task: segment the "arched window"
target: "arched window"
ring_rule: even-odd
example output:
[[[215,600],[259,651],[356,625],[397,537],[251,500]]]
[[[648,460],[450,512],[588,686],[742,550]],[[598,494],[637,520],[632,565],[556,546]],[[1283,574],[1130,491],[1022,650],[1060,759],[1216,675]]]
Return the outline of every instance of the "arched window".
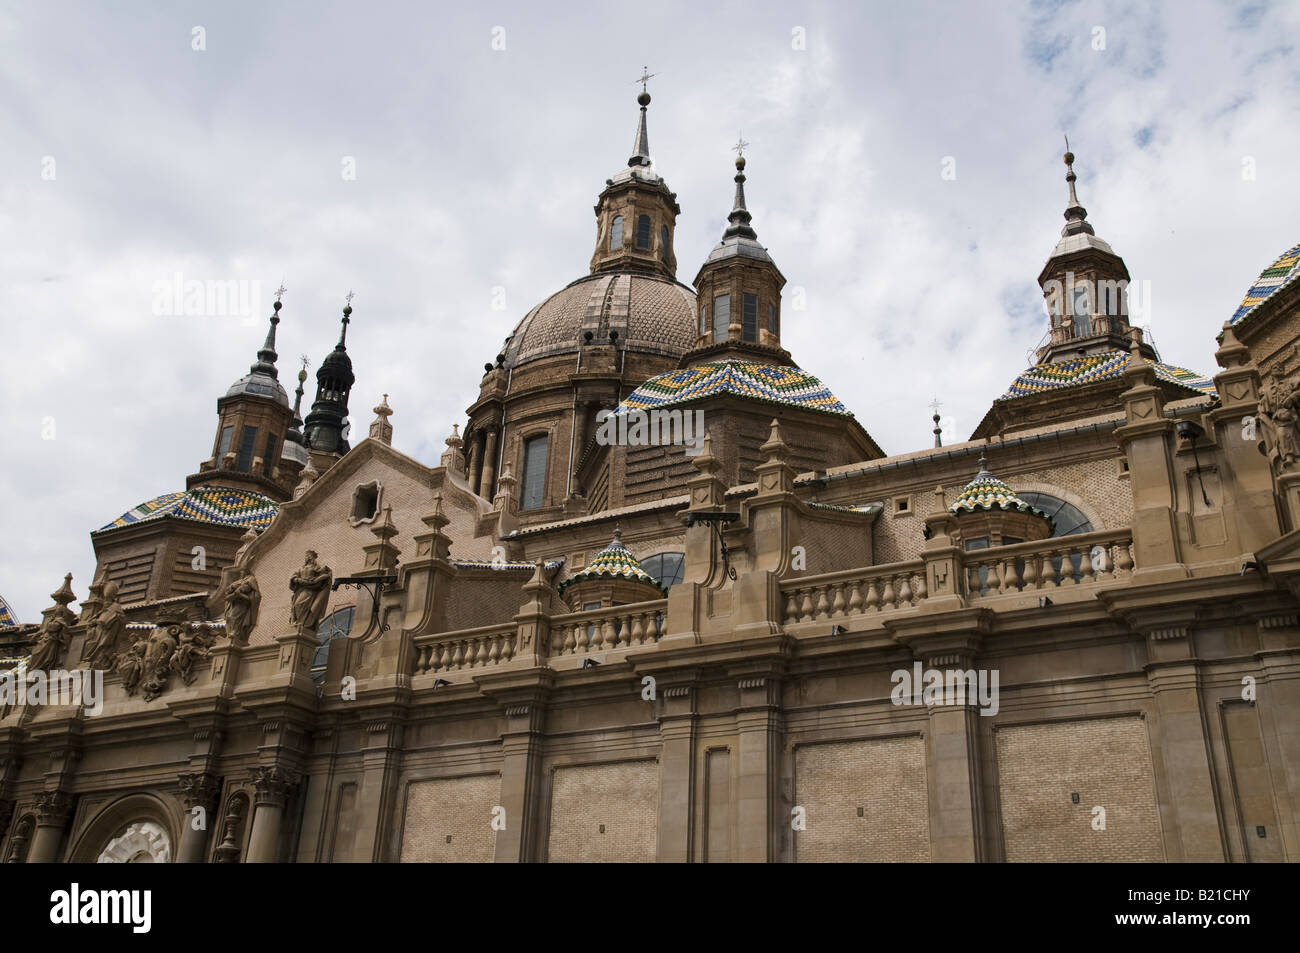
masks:
[[[620,249],[623,244],[623,220],[622,216],[615,216],[612,221],[611,226],[609,247],[611,251]]]
[[[684,554],[679,552],[671,552],[654,555],[642,561],[642,569],[666,589],[676,585],[682,581],[684,570]]]
[[[664,225],[661,229],[661,248],[660,252],[662,263],[669,264],[669,229]]]
[[[1054,525],[1053,537],[1065,536],[1092,532],[1094,528],[1089,520],[1078,508],[1063,500],[1049,494],[1038,492],[1022,492],[1018,494],[1021,499],[1044,512],[1053,519]]]
[[[637,222],[636,241],[637,247],[641,249],[649,249],[651,238],[651,221],[649,215],[640,215]]]
[[[713,342],[727,341],[730,322],[730,294],[716,295],[714,299]]]
[[[524,446],[522,477],[520,484],[520,505],[522,509],[531,509],[540,507],[544,504],[548,445],[548,435],[542,434],[526,439]]]
[[[312,662],[310,677],[319,689],[324,683],[331,640],[348,637],[355,615],[355,606],[349,606],[335,611],[321,622],[317,630],[318,646]]]

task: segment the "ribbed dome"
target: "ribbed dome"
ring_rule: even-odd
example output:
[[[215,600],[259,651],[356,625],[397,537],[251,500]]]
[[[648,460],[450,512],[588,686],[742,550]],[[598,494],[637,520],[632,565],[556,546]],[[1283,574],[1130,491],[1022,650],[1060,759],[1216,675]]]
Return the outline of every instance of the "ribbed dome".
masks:
[[[678,358],[694,345],[696,338],[696,299],[690,288],[655,276],[615,273],[594,275],[580,279],[545,300],[526,315],[507,340],[504,351],[508,368],[553,355],[576,353],[582,345],[585,331],[593,332],[592,344],[609,344],[609,332],[616,329],[620,348]]]
[[[592,557],[587,566],[576,574],[561,582],[558,588],[561,593],[572,584],[604,577],[615,577],[644,584],[662,590],[658,582],[644,571],[639,561],[624,545],[621,540],[621,533],[616,529],[613,539],[609,545]]]

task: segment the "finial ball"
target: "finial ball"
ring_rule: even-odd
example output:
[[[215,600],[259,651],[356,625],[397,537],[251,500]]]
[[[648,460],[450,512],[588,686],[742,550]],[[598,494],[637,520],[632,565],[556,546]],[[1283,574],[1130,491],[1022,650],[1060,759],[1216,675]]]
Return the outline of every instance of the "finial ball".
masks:
[[[1063,157],[1065,164],[1069,165],[1073,163],[1075,157],[1073,153],[1067,150]]]
[[[273,304],[274,311],[279,312],[282,307],[282,303],[280,300],[276,300]]]
[[[742,156],[738,156],[735,161],[735,165],[738,171],[743,171],[746,165],[746,159]]]
[[[344,306],[343,312],[344,316],[348,316],[352,313],[352,309],[350,304]]]
[[[649,93],[644,91],[638,95],[637,100],[638,104],[643,108],[649,105],[651,101],[651,97]]]

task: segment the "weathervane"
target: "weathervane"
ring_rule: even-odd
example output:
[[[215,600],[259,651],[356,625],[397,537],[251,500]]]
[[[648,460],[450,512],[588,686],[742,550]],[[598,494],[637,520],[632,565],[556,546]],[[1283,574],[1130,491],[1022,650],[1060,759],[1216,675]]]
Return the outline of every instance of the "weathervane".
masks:
[[[643,75],[633,82],[640,82],[643,87],[643,92],[648,92],[647,86],[649,79],[659,75],[657,74],[650,74],[648,71],[648,66],[643,66]]]
[[[275,291],[276,300],[278,301],[282,298],[283,294],[287,292],[287,288],[283,285],[283,279],[279,287]]]
[[[937,417],[939,409],[942,403],[937,400],[937,394],[929,405],[932,410]]]
[[[743,133],[740,133],[736,144],[732,147],[732,151],[736,151],[739,157],[743,157],[743,149],[749,146],[750,142],[743,140]]]
[[[349,291],[345,297],[346,302],[350,306],[351,301],[355,296],[353,291],[349,289]]]

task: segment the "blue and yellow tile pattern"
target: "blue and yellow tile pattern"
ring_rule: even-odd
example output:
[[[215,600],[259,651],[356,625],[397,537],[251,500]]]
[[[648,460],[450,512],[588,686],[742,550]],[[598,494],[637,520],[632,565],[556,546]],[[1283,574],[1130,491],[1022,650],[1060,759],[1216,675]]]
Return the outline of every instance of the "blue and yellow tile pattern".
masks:
[[[1230,324],[1235,325],[1260,304],[1300,275],[1300,245],[1296,245],[1283,254],[1262,272],[1246,293],[1241,304],[1230,320]]]
[[[663,374],[646,381],[624,400],[615,413],[650,410],[683,404],[697,399],[727,394],[793,407],[798,407],[851,417],[851,413],[819,379],[798,368],[765,363],[728,360],[697,365]]]
[[[1057,363],[1044,363],[1028,369],[1018,376],[1009,390],[997,400],[1008,400],[1035,394],[1107,380],[1120,378],[1128,363],[1129,352],[1117,349],[1098,354],[1085,356]],[[1209,396],[1217,394],[1212,380],[1193,371],[1160,362],[1152,362],[1157,378]]]
[[[278,504],[268,496],[248,490],[215,486],[202,486],[186,491],[166,494],[136,506],[99,530],[101,531],[163,517],[171,517],[200,522],[239,526],[250,526],[259,531],[268,527],[277,512]]]

